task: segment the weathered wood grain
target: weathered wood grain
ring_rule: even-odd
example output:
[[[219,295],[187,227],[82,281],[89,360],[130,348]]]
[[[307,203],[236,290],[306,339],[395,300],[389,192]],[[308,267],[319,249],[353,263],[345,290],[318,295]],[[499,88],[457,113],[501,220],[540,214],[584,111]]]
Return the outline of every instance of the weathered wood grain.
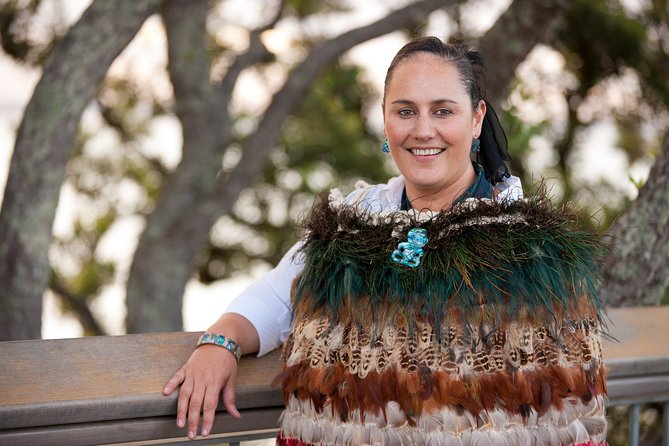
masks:
[[[45,445],[54,446],[78,446],[108,444],[136,441],[143,439],[185,438],[186,434],[185,429],[178,429],[175,424],[174,417],[153,417],[91,423],[81,423],[0,431],[0,445],[25,446]],[[233,432],[245,431],[255,429],[268,429],[275,428],[282,408],[256,409],[242,411],[242,419],[238,420],[224,413],[217,413],[212,433]],[[268,437],[276,435],[269,432]],[[224,443],[225,439],[219,442]]]
[[[161,393],[164,384],[189,356],[200,333],[163,333],[59,340],[0,342],[0,444],[23,445],[33,444],[78,445],[138,441],[154,439],[185,437],[185,430],[175,427],[176,394],[166,398]],[[620,342],[605,340],[602,345],[609,370],[609,396],[614,404],[632,401],[669,400],[669,342],[669,307],[617,308],[610,312],[610,334]],[[218,413],[214,433],[223,433],[275,428],[283,405],[278,390],[270,387],[271,380],[281,369],[278,351],[260,358],[242,357],[237,383],[237,402],[243,420],[234,420],[222,411]]]
[[[56,340],[0,342],[0,429],[65,424],[155,416],[172,415],[176,413],[176,393],[169,397],[162,396],[162,388],[171,375],[183,364],[192,351],[200,333],[164,333]],[[277,351],[262,358],[244,357],[240,363],[237,385],[237,404],[240,409],[262,407],[277,407],[282,405],[278,391],[270,387],[271,379],[281,370]]]

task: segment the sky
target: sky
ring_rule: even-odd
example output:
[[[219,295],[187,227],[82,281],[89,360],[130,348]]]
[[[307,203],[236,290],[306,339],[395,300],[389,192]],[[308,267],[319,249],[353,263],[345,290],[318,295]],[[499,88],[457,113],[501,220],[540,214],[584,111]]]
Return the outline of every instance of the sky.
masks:
[[[17,127],[23,111],[39,78],[39,70],[19,66],[0,50],[0,196],[1,200]],[[120,273],[116,284],[112,285],[94,302],[93,311],[103,317],[105,328],[112,334],[122,334],[125,315],[122,280],[128,269],[137,238],[143,228],[143,222],[135,217],[116,225],[99,249],[99,256],[118,262]],[[167,59],[160,19],[154,17],[149,19],[133,42],[113,64],[111,72],[130,72],[137,78],[147,80],[151,88],[168,95],[171,87],[163,69]],[[243,289],[251,280],[264,272],[262,268],[245,277],[203,285],[194,280],[189,283],[184,298],[184,321],[186,330],[203,330],[215,320],[231,299]],[[605,122],[590,131],[588,149],[577,153],[577,162],[590,168],[582,175],[619,177],[625,173],[626,161],[618,152],[609,149],[615,144],[615,136]],[[402,34],[394,33],[354,47],[346,57],[367,67],[366,79],[380,92],[386,69],[395,52],[405,42]],[[332,16],[325,22],[306,23],[306,29],[333,35],[350,28],[368,23],[405,4],[405,0],[361,2],[350,0],[352,13]],[[268,14],[267,1],[223,1],[220,13],[240,28],[228,27],[225,34],[215,37],[225,43],[242,47],[248,42],[243,27],[254,25],[248,20]],[[175,119],[170,117],[157,120],[143,143],[147,150],[161,156],[167,166],[176,166],[180,158],[180,131]],[[57,301],[47,292],[43,322],[43,338],[80,337],[82,329],[73,318],[61,315]],[[242,77],[235,93],[237,106],[251,112],[261,111],[268,101],[268,94],[249,95],[249,91],[267,91],[267,81],[251,74]],[[483,33],[509,4],[510,0],[474,1],[467,13],[472,31]],[[47,0],[43,12],[45,22],[55,17],[69,24],[76,20],[91,0]],[[290,46],[290,38],[295,26],[286,20],[273,32],[263,36],[267,45],[286,61],[297,56]],[[548,77],[559,73],[563,62],[555,52],[545,47],[536,49],[520,70],[535,70],[538,64]],[[77,206],[66,186],[62,191],[53,233],[65,235],[72,230],[72,214]],[[535,142],[529,163],[539,173],[552,163],[550,146],[540,140]],[[452,23],[443,11],[432,15],[427,33],[444,36]],[[96,137],[102,150],[114,147],[114,139],[100,130]],[[84,126],[95,130],[100,124],[94,113],[87,111],[83,118]],[[378,112],[370,111],[371,124],[380,134],[382,127],[380,106]],[[632,168],[631,175],[640,178],[647,174],[648,165],[642,163]],[[277,74],[277,85],[284,74]]]

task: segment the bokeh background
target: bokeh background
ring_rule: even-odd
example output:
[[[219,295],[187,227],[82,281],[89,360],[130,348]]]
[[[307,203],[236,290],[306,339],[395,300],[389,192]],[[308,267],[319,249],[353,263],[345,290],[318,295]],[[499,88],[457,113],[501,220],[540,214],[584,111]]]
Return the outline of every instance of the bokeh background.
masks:
[[[0,275],[3,339],[71,337],[149,331],[204,330],[242,288],[273,266],[300,235],[299,222],[320,192],[336,186],[348,192],[359,179],[378,183],[398,173],[381,150],[383,127],[380,104],[385,72],[394,54],[411,36],[428,35],[467,41],[482,51],[489,73],[488,95],[507,130],[513,174],[521,177],[529,194],[542,181],[555,203],[576,202],[587,225],[621,244],[604,262],[604,296],[611,305],[659,304],[668,302],[669,270],[667,132],[669,128],[669,8],[665,0],[585,0],[541,2],[527,0],[379,1],[329,0],[164,1],[54,0],[0,0],[0,200]],[[622,290],[621,282],[637,291]]]

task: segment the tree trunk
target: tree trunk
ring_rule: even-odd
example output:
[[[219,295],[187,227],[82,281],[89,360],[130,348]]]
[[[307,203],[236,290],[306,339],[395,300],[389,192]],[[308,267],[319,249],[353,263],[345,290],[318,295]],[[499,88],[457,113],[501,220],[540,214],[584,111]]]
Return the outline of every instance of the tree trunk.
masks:
[[[148,217],[147,226],[135,253],[127,286],[127,328],[129,333],[159,331],[163,330],[178,331],[182,329],[181,299],[174,297],[175,282],[179,287],[177,292],[179,297],[190,276],[194,253],[202,244],[200,238],[182,234],[179,224],[186,218],[194,200],[207,195],[214,189],[222,153],[230,141],[230,123],[227,110],[227,103],[220,101],[216,91],[209,81],[209,61],[205,44],[208,3],[203,1],[181,0],[169,0],[164,3],[163,18],[167,34],[169,63],[168,67],[174,91],[176,113],[181,123],[183,139],[182,158],[177,171],[168,177],[160,199],[153,213]]]
[[[627,210],[618,218],[608,233],[611,242],[609,254],[602,264],[603,282],[600,291],[602,296],[610,306],[655,305],[661,302],[669,286],[669,131],[665,136],[662,149],[650,171],[648,179],[639,192],[637,199],[633,201]]]
[[[537,44],[547,42],[556,32],[567,10],[574,0],[515,0],[480,41],[480,50],[488,72],[487,81],[487,100],[495,106],[499,106],[501,102],[506,96],[506,90],[515,76],[515,71],[517,67]]]
[[[208,127],[200,130],[215,134],[212,138],[200,136],[200,140],[219,140],[219,151],[209,151],[214,146],[192,144],[188,150],[193,150],[192,161],[183,172],[181,164],[168,181],[175,186],[172,192],[163,193],[139,243],[129,278],[127,292],[128,312],[127,327],[128,333],[158,331],[181,330],[181,300],[186,283],[192,272],[196,256],[206,241],[211,227],[219,216],[229,212],[242,189],[252,183],[265,165],[269,152],[277,143],[282,125],[286,119],[297,107],[320,72],[353,46],[379,36],[417,23],[433,11],[454,0],[423,0],[411,4],[370,25],[347,32],[313,49],[306,58],[291,74],[286,83],[274,97],[258,126],[257,131],[244,143],[242,160],[233,171],[226,175],[221,174],[215,182],[211,182],[210,174],[212,167],[219,166],[227,134],[221,134],[221,124],[209,121],[215,116],[226,116],[222,110],[216,115],[202,116],[209,122]],[[225,110],[230,93],[239,72],[255,61],[252,57],[243,63],[233,65],[223,81],[221,95],[200,96],[196,101],[219,101],[217,105]],[[179,17],[171,18],[170,7],[178,8],[179,2],[166,8],[166,21],[169,26],[178,26]],[[180,201],[172,200],[172,193],[182,187],[188,199]],[[190,134],[189,126],[184,123],[184,141],[196,135]],[[172,80],[191,75],[184,73],[175,77],[176,71],[171,71]],[[200,104],[199,113],[216,106]],[[189,176],[188,171],[198,172],[197,164],[203,175]],[[194,56],[198,64],[202,63],[198,56]],[[191,48],[196,54],[202,50]],[[181,63],[176,60],[169,63]]]
[[[134,36],[148,16],[159,6],[161,0],[126,0],[117,2],[95,1],[61,41],[57,43],[45,62],[42,76],[27,107],[17,136],[0,216],[0,282],[2,286],[0,298],[0,340],[40,338],[42,299],[48,280],[48,254],[54,217],[60,188],[65,176],[66,165],[76,138],[77,127],[83,111],[103,79],[111,63]]]

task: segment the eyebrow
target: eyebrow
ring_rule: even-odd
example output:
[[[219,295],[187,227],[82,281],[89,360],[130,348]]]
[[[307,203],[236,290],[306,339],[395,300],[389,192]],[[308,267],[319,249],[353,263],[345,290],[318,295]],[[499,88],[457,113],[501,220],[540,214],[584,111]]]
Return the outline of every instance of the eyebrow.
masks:
[[[434,105],[435,104],[448,103],[457,104],[457,101],[450,99],[437,99],[430,102],[430,103]],[[393,100],[392,104],[412,104],[415,102],[407,99],[398,99],[394,101]]]

